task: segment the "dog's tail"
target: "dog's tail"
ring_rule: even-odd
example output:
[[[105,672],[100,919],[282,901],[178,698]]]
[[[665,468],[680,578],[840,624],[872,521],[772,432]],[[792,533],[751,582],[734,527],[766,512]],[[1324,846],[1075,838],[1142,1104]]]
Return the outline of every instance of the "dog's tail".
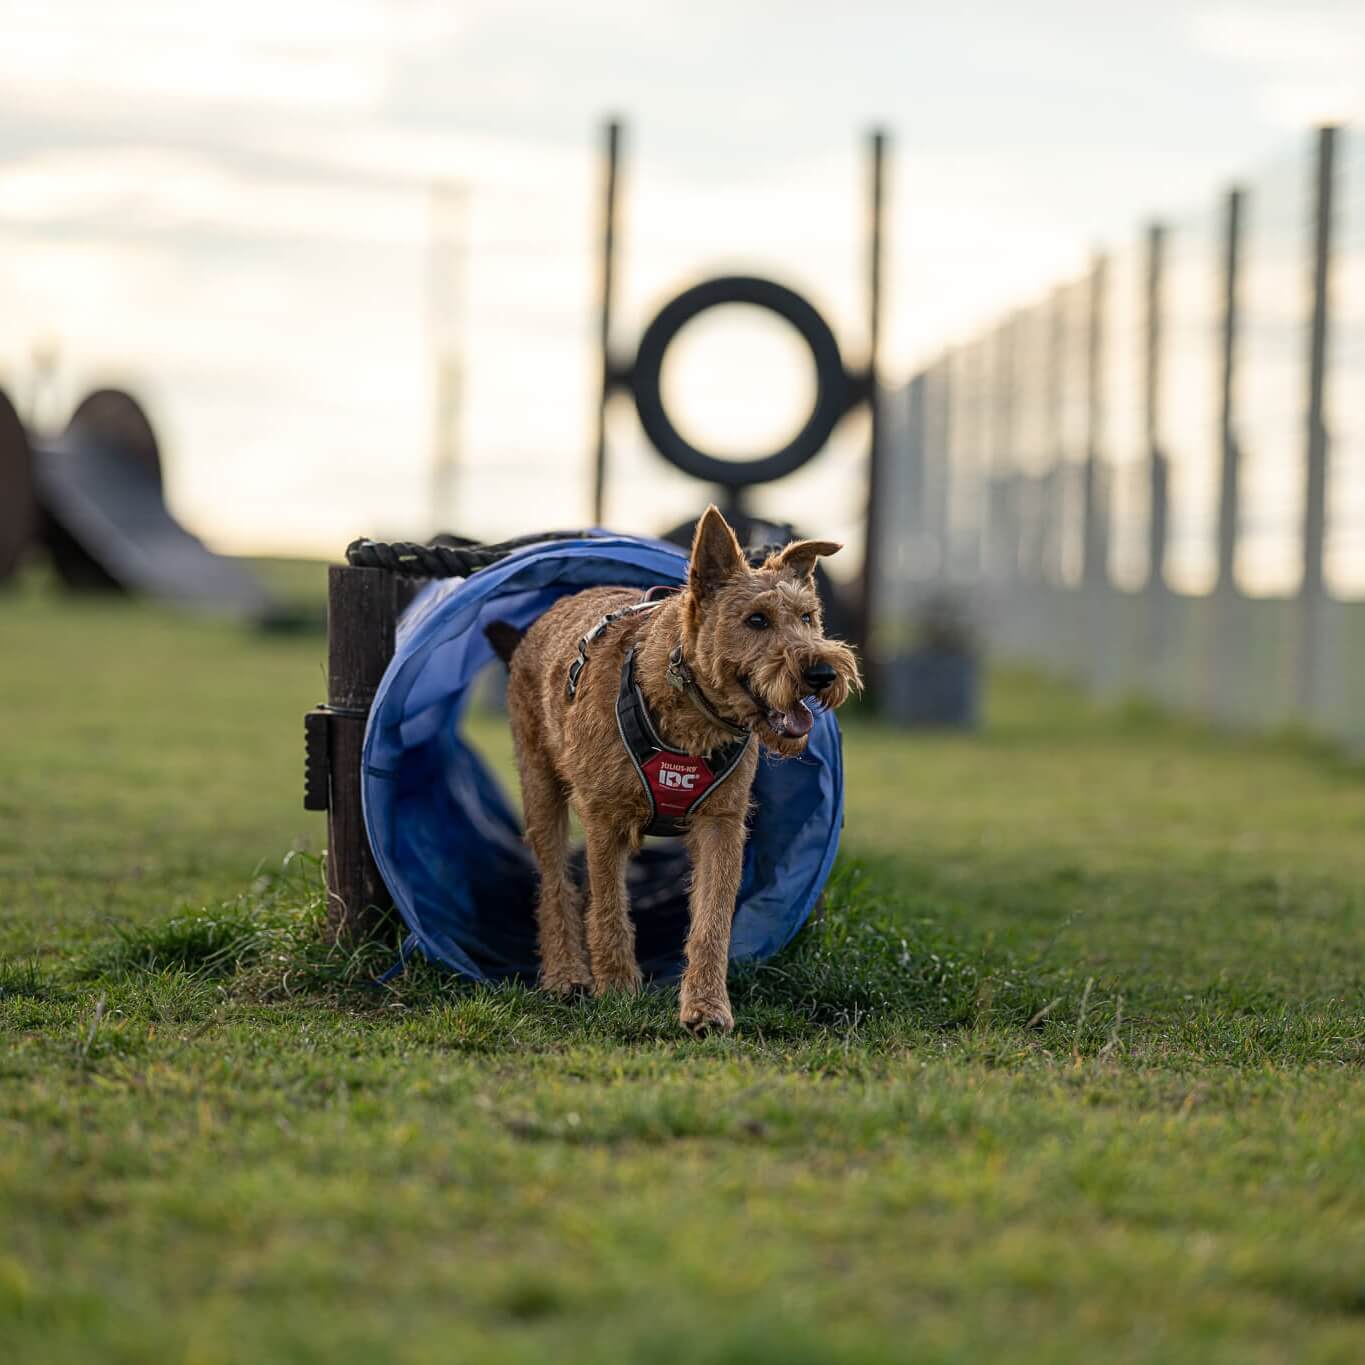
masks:
[[[524,637],[525,631],[504,621],[494,621],[484,627],[484,633],[497,656],[510,668],[514,653]]]

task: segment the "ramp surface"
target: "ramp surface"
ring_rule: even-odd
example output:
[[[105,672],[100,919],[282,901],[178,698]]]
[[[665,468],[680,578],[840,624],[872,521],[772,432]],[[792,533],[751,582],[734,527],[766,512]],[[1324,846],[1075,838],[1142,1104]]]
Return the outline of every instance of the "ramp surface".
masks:
[[[110,586],[215,613],[261,621],[270,614],[271,600],[263,586],[234,560],[214,553],[176,521],[165,504],[157,472],[112,442],[92,439],[89,432],[70,429],[60,437],[36,443],[35,474],[40,502],[57,538],[71,542],[98,572],[82,576],[81,586]]]

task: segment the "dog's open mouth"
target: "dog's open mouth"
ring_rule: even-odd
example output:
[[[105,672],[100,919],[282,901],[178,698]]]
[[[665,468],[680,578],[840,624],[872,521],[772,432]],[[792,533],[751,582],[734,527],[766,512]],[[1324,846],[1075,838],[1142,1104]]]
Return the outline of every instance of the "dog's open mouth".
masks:
[[[739,675],[740,684],[758,709],[759,714],[770,730],[782,738],[798,739],[808,735],[814,723],[814,713],[799,699],[791,708],[783,709],[770,705],[756,693],[744,676]]]

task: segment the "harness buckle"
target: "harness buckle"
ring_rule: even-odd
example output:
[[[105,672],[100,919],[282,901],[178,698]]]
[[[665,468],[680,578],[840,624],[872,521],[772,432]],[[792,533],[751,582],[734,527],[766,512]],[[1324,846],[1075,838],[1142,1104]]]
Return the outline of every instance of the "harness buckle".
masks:
[[[567,671],[567,680],[566,689],[568,701],[572,701],[575,696],[580,676],[587,661],[586,653],[583,648],[584,642],[580,641],[580,655],[572,661]]]

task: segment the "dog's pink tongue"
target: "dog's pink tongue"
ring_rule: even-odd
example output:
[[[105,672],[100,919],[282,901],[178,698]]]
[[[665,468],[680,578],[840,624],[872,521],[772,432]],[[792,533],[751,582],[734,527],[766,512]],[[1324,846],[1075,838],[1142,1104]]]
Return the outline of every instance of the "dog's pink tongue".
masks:
[[[792,708],[778,713],[781,723],[780,727],[788,736],[797,737],[807,734],[813,726],[814,715],[802,702],[797,702]]]

